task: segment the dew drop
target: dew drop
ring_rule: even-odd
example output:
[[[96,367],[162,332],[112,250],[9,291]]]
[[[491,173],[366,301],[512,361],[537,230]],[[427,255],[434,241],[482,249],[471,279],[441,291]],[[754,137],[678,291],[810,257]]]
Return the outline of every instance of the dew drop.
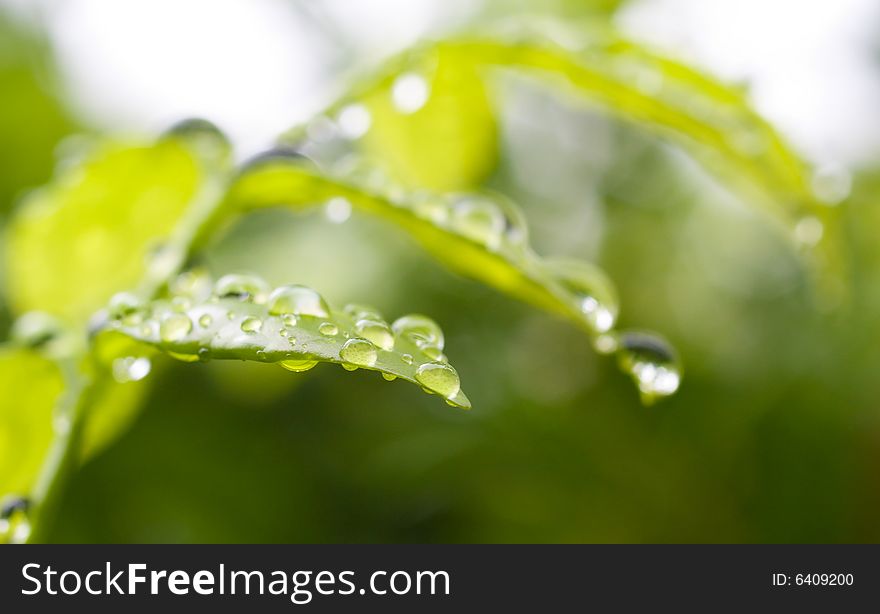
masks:
[[[112,373],[115,380],[120,383],[135,382],[143,379],[151,372],[151,363],[150,358],[129,356],[115,359],[112,364]]]
[[[372,123],[372,118],[368,109],[362,104],[355,103],[346,106],[341,110],[337,118],[337,123],[342,134],[347,138],[353,140],[360,138],[369,131]]]
[[[396,375],[390,373],[382,372],[382,377],[387,381],[393,381],[397,379]]]
[[[413,358],[411,354],[406,353],[401,356],[402,361],[406,364],[410,365],[413,364]]]
[[[500,246],[504,235],[506,224],[504,215],[496,203],[490,200],[482,198],[464,198],[455,203],[451,211],[450,227],[459,234],[468,238],[492,250],[497,250]]]
[[[29,536],[31,531],[30,520],[28,515],[30,510],[30,501],[23,497],[7,497],[0,506],[0,543],[22,543],[26,541]]]
[[[334,197],[327,201],[324,209],[326,218],[333,223],[340,224],[345,222],[350,218],[352,209],[351,203],[345,198],[341,197]]]
[[[167,342],[176,342],[186,337],[192,331],[192,323],[189,317],[184,314],[174,313],[167,316],[160,325],[159,333],[162,341]]]
[[[376,363],[377,357],[377,352],[376,348],[370,341],[363,339],[349,339],[343,346],[340,351],[340,358],[347,363],[357,366],[371,367]]]
[[[828,205],[837,205],[849,196],[852,188],[852,177],[849,171],[842,166],[835,164],[827,164],[818,168],[812,178],[811,184],[813,192],[818,199]]]
[[[199,361],[203,362],[207,362],[211,357],[211,351],[208,347],[203,347],[198,350],[197,354]]]
[[[329,336],[336,336],[338,333],[338,327],[334,324],[330,322],[323,322],[319,327],[319,331],[322,335]]]
[[[643,402],[650,404],[658,398],[671,395],[678,389],[680,382],[680,369],[674,351],[665,340],[653,334],[629,332],[620,335],[618,354],[620,363],[623,369],[631,374],[639,388]]]
[[[392,325],[392,329],[394,333],[403,338],[407,338],[419,345],[433,345],[438,347],[442,350],[444,346],[444,335],[442,330],[436,322],[426,316],[418,314],[410,314],[401,317],[394,321]]]
[[[242,320],[240,327],[243,332],[250,333],[257,333],[262,329],[263,323],[261,319],[253,316],[248,316]]]
[[[289,313],[281,315],[281,320],[284,326],[290,327],[294,327],[297,323],[297,319],[295,315]]]
[[[391,329],[385,322],[369,319],[361,319],[356,322],[355,327],[355,332],[362,337],[381,349],[388,351],[392,350],[394,346],[394,337]]]
[[[421,348],[422,352],[430,359],[434,361],[441,362],[448,362],[448,360],[443,353],[441,348],[437,346],[431,345],[423,345]]]
[[[346,371],[355,371],[359,368],[355,365],[346,363],[343,363],[342,366]]]
[[[282,337],[287,337],[288,333],[289,332],[285,329],[284,328],[280,329],[278,334]]]
[[[198,354],[193,354],[178,352],[168,352],[169,356],[179,361],[188,363],[197,362],[199,358]]]
[[[208,328],[213,324],[213,318],[210,314],[206,313],[199,317],[198,322],[200,327],[204,328]]]
[[[298,285],[288,285],[276,288],[269,296],[269,313],[273,315],[293,314],[300,316],[329,317],[329,307],[320,294],[310,288]]]
[[[111,318],[116,320],[127,319],[136,314],[140,314],[144,307],[143,301],[137,296],[128,292],[120,292],[113,295],[108,303],[108,313]],[[138,322],[134,322],[126,325],[136,325]]]
[[[611,283],[604,274],[596,267],[587,263],[573,260],[551,260],[546,262],[546,270],[569,294],[576,307],[580,311],[589,327],[597,333],[606,333],[615,325],[617,313],[617,305],[616,294]]]
[[[214,288],[214,294],[220,299],[229,298],[258,303],[264,302],[269,290],[268,284],[262,278],[252,275],[234,274],[225,275],[216,281]]]
[[[418,367],[415,375],[415,379],[428,390],[446,398],[452,398],[460,391],[460,382],[459,377],[454,368],[449,365],[440,363],[425,363]]]
[[[308,359],[294,359],[290,360],[280,361],[278,364],[285,369],[294,372],[302,372],[310,370],[318,364],[318,360]]]
[[[405,73],[396,78],[392,86],[391,96],[394,107],[400,112],[404,114],[409,114],[414,113],[423,107],[426,103],[430,94],[430,89],[428,83],[425,78],[420,75],[413,73]]]
[[[226,316],[229,321],[233,320],[236,318],[236,314],[235,312],[230,310],[231,311],[227,311]]]
[[[171,301],[171,305],[172,309],[178,312],[183,312],[187,310],[191,307],[191,303],[190,299],[184,296],[175,296]]]

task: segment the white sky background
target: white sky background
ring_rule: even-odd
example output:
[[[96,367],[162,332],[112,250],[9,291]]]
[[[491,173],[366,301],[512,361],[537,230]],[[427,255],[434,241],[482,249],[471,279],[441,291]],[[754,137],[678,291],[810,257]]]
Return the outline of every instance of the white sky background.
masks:
[[[340,45],[350,45],[358,62],[364,64],[404,47],[426,33],[455,26],[479,8],[473,0],[2,0],[21,11],[40,11],[58,51],[65,83],[83,120],[103,130],[156,131],[185,116],[203,116],[217,123],[233,137],[245,155],[269,144],[277,134],[321,108],[342,84],[329,80],[351,57]],[[815,161],[851,164],[880,159],[880,4],[874,0],[634,0],[617,19],[626,32],[684,60],[701,65],[725,79],[749,82],[755,106],[788,135],[803,153]]]

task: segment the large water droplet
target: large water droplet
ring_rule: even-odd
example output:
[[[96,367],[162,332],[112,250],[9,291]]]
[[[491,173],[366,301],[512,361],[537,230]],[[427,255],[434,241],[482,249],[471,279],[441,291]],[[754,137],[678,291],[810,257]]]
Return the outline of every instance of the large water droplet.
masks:
[[[430,391],[440,395],[446,398],[452,398],[460,391],[460,382],[459,377],[454,368],[447,364],[439,363],[426,363],[419,366],[415,375],[415,379],[423,386]]]
[[[414,342],[419,346],[428,345],[436,346],[442,350],[445,342],[442,330],[436,322],[426,316],[418,314],[410,314],[401,317],[394,321],[392,325],[392,329],[394,333],[403,338],[407,338]]]
[[[380,321],[368,319],[357,320],[354,328],[356,333],[384,350],[389,351],[393,349],[394,345],[394,337],[390,328],[384,321]]]
[[[336,336],[338,333],[338,327],[334,324],[330,322],[324,322],[319,325],[319,331],[322,335],[329,336]]]
[[[567,292],[591,329],[597,333],[604,333],[610,330],[616,322],[617,310],[616,294],[611,283],[602,271],[596,267],[584,262],[560,259],[545,261],[546,270]]]
[[[292,359],[279,362],[278,364],[282,367],[293,372],[303,372],[311,369],[318,364],[318,360],[308,359]]]
[[[637,332],[628,332],[620,335],[618,341],[618,356],[622,368],[631,374],[638,386],[643,402],[649,404],[658,398],[673,394],[678,389],[680,382],[680,368],[674,351],[666,341],[656,335]]]
[[[251,275],[235,274],[229,274],[222,277],[217,281],[214,287],[214,294],[219,298],[233,298],[245,301],[260,303],[264,302],[267,294],[270,288],[266,282],[259,277]]]
[[[426,103],[430,94],[430,88],[426,79],[421,75],[414,73],[405,73],[396,78],[392,86],[391,96],[394,107],[400,112],[406,114],[414,113],[423,107]]]
[[[248,316],[242,320],[240,327],[243,332],[250,333],[255,333],[259,332],[262,328],[263,324],[262,320],[258,317]]]
[[[352,365],[363,367],[371,367],[376,363],[377,357],[377,352],[376,348],[371,342],[364,339],[349,339],[343,346],[340,351],[340,358],[344,361]]]
[[[150,358],[129,356],[115,359],[112,365],[112,373],[115,380],[120,383],[139,381],[145,378],[151,372],[151,363]]]
[[[297,285],[288,285],[276,288],[269,297],[269,313],[273,315],[292,314],[300,316],[329,317],[329,307],[319,293],[308,287]]]
[[[162,341],[171,343],[179,341],[187,336],[192,331],[192,322],[188,316],[184,314],[174,313],[167,316],[160,325],[159,333]]]

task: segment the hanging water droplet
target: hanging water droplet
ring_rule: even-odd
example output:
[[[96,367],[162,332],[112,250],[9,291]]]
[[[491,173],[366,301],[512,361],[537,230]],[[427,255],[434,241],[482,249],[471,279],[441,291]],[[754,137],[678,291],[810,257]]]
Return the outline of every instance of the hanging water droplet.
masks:
[[[37,311],[31,311],[22,315],[13,323],[10,333],[11,340],[27,347],[35,348],[44,346],[57,338],[62,333],[62,327],[59,321],[48,313]]]
[[[615,325],[617,314],[617,305],[616,294],[611,283],[602,271],[596,267],[584,262],[560,259],[545,261],[546,270],[569,294],[571,299],[591,329],[597,333],[605,333]]]
[[[217,297],[222,299],[229,298],[258,303],[264,302],[270,288],[266,282],[259,277],[253,275],[233,274],[229,274],[218,279],[214,287],[214,293]]]
[[[149,358],[129,356],[115,359],[112,364],[112,373],[115,380],[120,383],[135,382],[143,379],[151,372],[151,362]]]
[[[835,164],[827,164],[818,168],[812,178],[811,184],[814,193],[819,200],[828,205],[837,205],[849,196],[852,188],[852,177],[849,171],[841,165]]]
[[[341,110],[337,118],[337,123],[343,135],[348,139],[355,140],[367,133],[372,123],[372,117],[368,109],[362,104],[354,103],[346,106]]]
[[[376,362],[378,356],[376,348],[371,342],[364,339],[348,339],[340,351],[340,358],[351,365],[367,367],[372,367]]]
[[[350,218],[352,209],[351,203],[346,198],[340,197],[334,197],[327,201],[325,208],[325,215],[328,220],[333,223],[340,224],[345,222]]]
[[[213,318],[210,314],[206,313],[199,317],[198,322],[201,328],[208,328],[213,324]]]
[[[411,354],[406,353],[401,356],[402,361],[406,364],[410,365],[413,364],[413,358]]]
[[[394,333],[403,338],[409,339],[418,345],[432,345],[438,347],[442,350],[445,342],[442,330],[436,322],[426,316],[418,314],[411,314],[400,317],[392,323],[392,329]]]
[[[396,78],[392,86],[391,96],[394,107],[400,112],[404,114],[409,114],[414,113],[423,107],[426,103],[430,94],[430,88],[426,79],[420,75],[413,73],[404,73]]]
[[[159,332],[161,340],[165,342],[176,342],[186,337],[192,331],[192,323],[189,317],[184,314],[173,313],[167,316],[160,325]]]
[[[243,332],[250,333],[256,333],[260,331],[263,325],[262,321],[259,317],[248,316],[242,320],[240,327]]]
[[[393,381],[398,378],[397,377],[396,375],[390,373],[384,372],[382,372],[382,377],[387,381]]]
[[[180,352],[170,352],[169,350],[168,355],[171,357],[179,361],[188,363],[197,362],[199,358],[198,354],[192,354]]]
[[[346,363],[344,363],[341,365],[346,371],[353,372],[351,371],[355,371],[359,368],[355,365]]]
[[[376,346],[384,350],[389,351],[393,349],[394,345],[394,337],[390,328],[384,321],[380,321],[368,319],[357,320],[354,328],[356,333]]]
[[[652,334],[636,332],[628,332],[620,335],[618,354],[620,363],[623,369],[631,374],[638,386],[643,402],[649,404],[658,398],[673,394],[678,389],[680,382],[680,369],[674,351],[665,340]]]
[[[334,324],[330,322],[323,322],[319,327],[319,331],[322,335],[329,336],[336,336],[338,333],[338,327]]]
[[[289,360],[285,360],[278,363],[281,367],[293,372],[302,372],[310,370],[318,364],[318,360],[308,359],[293,359]]]
[[[452,398],[460,391],[460,382],[459,377],[454,368],[449,365],[440,363],[426,363],[419,366],[415,375],[415,379],[424,387],[430,391],[446,398]]]
[[[208,347],[203,347],[198,350],[197,354],[199,361],[203,362],[207,362],[211,357],[211,351]]]
[[[816,216],[805,216],[798,221],[794,229],[794,233],[796,241],[803,245],[810,247],[817,245],[822,238],[824,233],[824,227],[821,221]]]
[[[308,287],[297,285],[288,285],[276,288],[269,297],[269,313],[273,315],[293,314],[300,316],[329,317],[329,307],[319,293]]]

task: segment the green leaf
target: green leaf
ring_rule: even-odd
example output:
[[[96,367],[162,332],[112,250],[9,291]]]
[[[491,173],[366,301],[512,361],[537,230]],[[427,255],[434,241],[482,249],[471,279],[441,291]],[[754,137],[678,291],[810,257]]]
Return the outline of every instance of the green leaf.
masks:
[[[231,186],[224,206],[219,211],[215,226],[228,217],[261,208],[278,206],[300,208],[342,197],[361,211],[389,221],[403,229],[439,260],[461,274],[480,281],[509,295],[569,319],[589,335],[598,351],[608,353],[621,349],[614,328],[618,311],[616,290],[602,271],[590,263],[574,260],[545,259],[536,254],[528,244],[528,230],[520,210],[508,200],[488,193],[440,195],[422,191],[408,192],[392,187],[390,192],[366,188],[344,179],[327,176],[302,157],[278,151],[262,155],[245,167]],[[631,363],[622,362],[625,369],[631,372]]]
[[[61,169],[52,183],[32,193],[23,203],[12,221],[6,248],[8,293],[11,306],[18,312],[40,309],[72,322],[82,322],[105,303],[114,292],[135,286],[146,276],[150,254],[157,260],[163,259],[162,246],[176,230],[188,207],[201,193],[207,172],[199,138],[177,138],[182,133],[176,132],[149,145],[114,142],[97,144],[82,163]]]
[[[62,392],[64,384],[62,373],[57,364],[33,349],[4,345],[0,350],[0,383],[4,392],[0,397],[0,498],[7,494],[27,495],[38,473],[53,436],[53,410]]]
[[[218,280],[211,296],[192,297],[180,295],[121,310],[111,307],[104,330],[117,332],[188,362],[213,359],[237,359],[277,364],[291,371],[306,371],[321,362],[337,363],[350,370],[359,368],[381,372],[386,379],[400,378],[417,384],[429,392],[442,396],[452,405],[469,409],[470,403],[460,388],[458,375],[443,353],[444,335],[436,323],[423,316],[413,315],[401,317],[389,326],[373,308],[351,305],[342,310],[331,310],[317,291],[301,286],[283,286],[271,291],[265,282],[253,276],[228,275]]]

